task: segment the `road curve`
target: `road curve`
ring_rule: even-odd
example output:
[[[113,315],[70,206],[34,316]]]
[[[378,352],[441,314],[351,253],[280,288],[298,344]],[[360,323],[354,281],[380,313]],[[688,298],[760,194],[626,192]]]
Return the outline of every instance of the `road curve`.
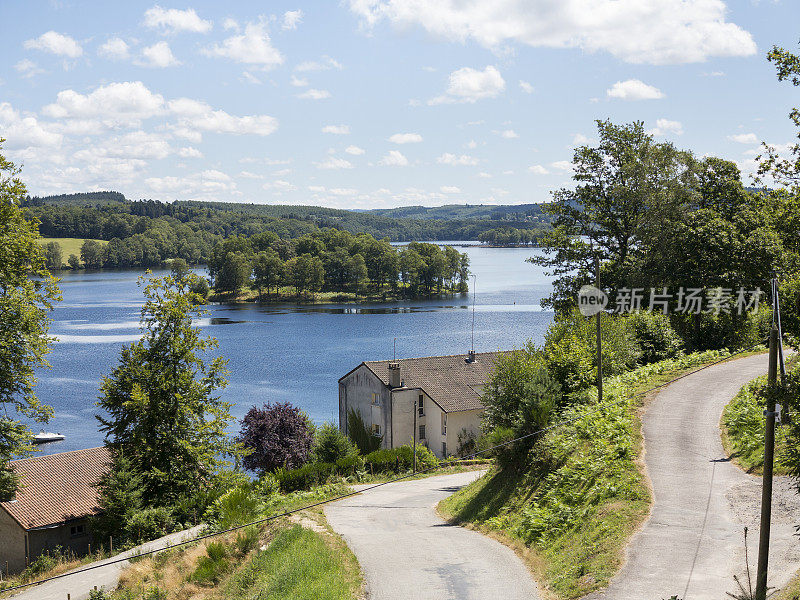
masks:
[[[439,501],[478,478],[479,472],[466,472],[390,484],[326,506],[324,511],[330,524],[346,541],[357,557],[364,573],[370,600],[539,600],[539,592],[526,567],[511,549],[479,533],[446,523],[436,514],[434,507]]]
[[[722,410],[745,383],[766,372],[768,358],[762,354],[716,365],[673,383],[657,395],[647,409],[643,421],[646,469],[653,487],[654,501],[650,517],[628,546],[625,566],[606,590],[589,595],[585,600],[658,600],[676,595],[684,600],[719,600],[728,596],[724,593],[738,591],[732,576],[745,577],[743,538],[743,527],[749,527],[749,556],[754,579],[759,527],[760,479],[746,474],[728,460],[721,446],[719,424]],[[799,520],[797,496],[783,477],[776,480],[769,565],[769,585],[779,587],[785,584],[800,566],[800,546],[793,527]]]

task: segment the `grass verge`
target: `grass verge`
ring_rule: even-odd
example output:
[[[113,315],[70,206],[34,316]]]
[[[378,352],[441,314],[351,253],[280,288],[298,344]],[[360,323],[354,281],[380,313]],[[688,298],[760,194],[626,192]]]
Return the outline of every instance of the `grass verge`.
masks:
[[[439,508],[443,516],[453,522],[468,525],[489,533],[514,548],[528,564],[540,585],[550,597],[565,599],[578,598],[605,586],[622,565],[625,545],[648,515],[651,498],[649,485],[643,473],[640,411],[649,397],[635,395],[700,366],[725,357],[727,353],[703,352],[652,364],[604,381],[605,396],[601,405],[595,397],[566,409],[559,418],[567,423],[548,432],[520,464],[493,469],[484,477],[441,502]]]

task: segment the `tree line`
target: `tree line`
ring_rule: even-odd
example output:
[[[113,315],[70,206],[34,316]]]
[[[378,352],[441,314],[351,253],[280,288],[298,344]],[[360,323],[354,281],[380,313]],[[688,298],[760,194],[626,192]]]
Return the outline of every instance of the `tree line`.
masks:
[[[502,227],[488,230],[479,234],[478,240],[491,245],[502,246],[537,245],[540,238],[544,236],[547,230],[542,229],[520,229],[512,227]]]
[[[283,288],[290,288],[298,298],[317,291],[407,297],[415,297],[468,291],[469,257],[449,246],[442,248],[435,244],[415,242],[399,247],[393,246],[387,239],[379,240],[368,234],[354,235],[346,231],[328,228],[291,240],[284,239],[269,231],[249,237],[237,236],[221,241],[214,246],[208,262],[209,272],[214,290],[222,294],[238,294],[245,288],[255,290],[259,300],[281,297]]]

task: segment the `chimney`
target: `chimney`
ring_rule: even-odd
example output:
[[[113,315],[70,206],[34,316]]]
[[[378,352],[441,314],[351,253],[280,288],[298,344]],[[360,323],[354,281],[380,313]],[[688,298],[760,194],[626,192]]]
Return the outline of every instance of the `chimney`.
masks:
[[[400,362],[389,362],[388,366],[389,372],[389,384],[391,388],[397,388],[401,387],[401,379]]]
[[[467,363],[471,363],[475,362],[476,358],[476,354],[474,350],[470,350],[468,353],[468,356],[466,360]]]

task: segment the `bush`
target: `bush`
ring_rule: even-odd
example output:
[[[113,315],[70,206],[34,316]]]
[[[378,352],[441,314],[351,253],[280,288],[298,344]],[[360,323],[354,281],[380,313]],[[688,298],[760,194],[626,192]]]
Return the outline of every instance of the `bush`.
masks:
[[[259,539],[259,532],[257,526],[249,526],[239,532],[236,537],[235,544],[235,548],[240,555],[246,555],[257,547]]]
[[[340,460],[359,453],[358,449],[348,437],[340,431],[336,425],[332,423],[326,423],[317,430],[315,437],[315,445],[313,451],[313,455],[316,462],[335,463]]]
[[[306,490],[317,485],[327,482],[329,478],[336,474],[336,465],[331,463],[309,463],[299,468],[291,470],[279,470],[274,474],[280,486],[281,490],[285,493],[301,490]]]
[[[159,538],[172,532],[176,529],[176,523],[172,513],[167,507],[159,507],[157,508],[146,508],[133,513],[125,527],[126,539],[134,544]]]
[[[357,475],[359,471],[364,470],[364,461],[362,457],[357,454],[346,456],[336,461],[337,472],[343,476]]]
[[[645,364],[651,364],[669,358],[674,358],[682,352],[683,342],[681,338],[672,327],[668,317],[660,313],[640,312],[631,315],[628,320],[641,352],[640,363]]]
[[[477,437],[472,431],[462,428],[457,437],[457,446],[456,455],[459,457],[463,457],[470,456],[476,453],[478,449]]]
[[[243,418],[239,440],[250,453],[243,460],[243,465],[246,469],[264,474],[280,468],[287,469],[297,468],[309,460],[313,441],[313,428],[306,414],[289,403],[265,404],[262,408],[252,407]]]
[[[207,545],[206,550],[206,556],[202,556],[198,561],[197,566],[195,570],[190,577],[195,582],[208,585],[217,583],[229,569],[227,547],[221,542],[212,542]]]
[[[382,437],[374,434],[367,428],[360,413],[354,409],[350,409],[348,413],[348,435],[357,447],[362,455],[366,455],[380,448],[382,440]]]
[[[206,512],[204,519],[210,528],[217,531],[225,530],[254,520],[259,513],[260,496],[253,490],[254,486],[248,483],[231,489],[215,501]]]
[[[364,461],[365,465],[371,468],[372,472],[403,472],[413,469],[413,448],[409,445],[406,445],[391,449],[387,448],[377,450],[364,457]],[[437,459],[428,448],[419,444],[417,446],[417,469],[421,470],[435,467],[438,463]]]

